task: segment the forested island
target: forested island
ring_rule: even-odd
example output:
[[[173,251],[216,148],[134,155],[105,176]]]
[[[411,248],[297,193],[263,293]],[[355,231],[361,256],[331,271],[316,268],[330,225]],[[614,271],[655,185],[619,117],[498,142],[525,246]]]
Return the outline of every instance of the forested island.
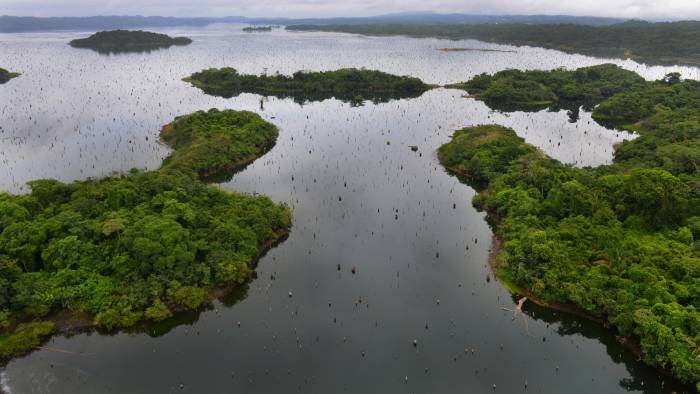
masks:
[[[402,35],[414,37],[433,37],[457,40],[462,39],[476,39],[488,42],[517,45],[536,46],[559,50],[569,53],[578,53],[593,56],[617,58],[629,58],[642,63],[671,65],[675,64],[700,65],[700,22],[694,21],[652,23],[640,21],[630,21],[623,23],[600,26],[594,26],[579,24],[533,24],[517,23],[449,24],[389,23],[293,25],[287,26],[287,30],[341,32],[371,35]]]
[[[142,321],[161,321],[179,311],[197,309],[225,289],[244,282],[249,276],[258,258],[269,248],[286,237],[291,221],[290,209],[267,198],[227,192],[205,183],[206,177],[216,173],[234,171],[266,152],[274,143],[278,135],[277,128],[251,112],[214,109],[180,117],[162,130],[162,139],[175,150],[156,171],[133,170],[127,174],[65,184],[55,180],[30,181],[31,193],[27,195],[0,194],[0,363],[38,347],[44,338],[54,332],[66,332],[93,327],[108,330],[130,327]]]
[[[14,78],[19,76],[20,74],[19,73],[9,72],[9,71],[2,68],[0,68],[0,84],[3,84]]]
[[[69,45],[76,48],[86,48],[91,49],[103,54],[133,52],[148,52],[154,50],[168,48],[172,46],[182,46],[192,44],[192,39],[185,37],[171,37],[165,34],[156,33],[144,31],[115,30],[98,32],[87,38],[71,40]]]
[[[439,150],[440,161],[446,168],[479,191],[472,203],[487,212],[496,237],[494,266],[500,278],[514,291],[546,304],[580,312],[615,328],[628,346],[636,350],[647,363],[668,371],[685,383],[700,386],[700,221],[700,82],[681,79],[678,74],[670,74],[661,80],[649,83],[633,73],[608,64],[571,71],[531,72],[507,71],[492,76],[480,75],[463,85],[469,90],[493,103],[502,100],[509,106],[530,105],[532,101],[553,102],[571,99],[593,107],[593,118],[601,124],[636,131],[639,137],[616,146],[614,164],[593,168],[577,168],[551,159],[516,135],[513,130],[497,125],[484,125],[458,130]]]
[[[386,102],[394,99],[418,97],[433,87],[414,77],[392,75],[379,71],[352,68],[321,72],[311,72],[299,71],[290,76],[278,74],[272,75],[257,75],[239,74],[234,68],[213,68],[198,72],[184,79],[208,94],[229,98],[244,93],[248,93],[285,98],[290,97],[302,104],[308,101],[320,101],[333,98],[359,105],[368,100],[375,102]]]
[[[272,31],[272,26],[250,26],[242,29],[245,32],[268,32]]]

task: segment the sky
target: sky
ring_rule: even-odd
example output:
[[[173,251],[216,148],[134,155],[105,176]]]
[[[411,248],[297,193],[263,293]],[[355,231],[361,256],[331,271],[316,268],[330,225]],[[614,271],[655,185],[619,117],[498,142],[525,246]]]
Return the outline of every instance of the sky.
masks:
[[[270,17],[319,17],[342,16],[368,16],[388,13],[412,11],[432,11],[442,13],[497,14],[551,14],[589,16],[602,16],[651,19],[700,19],[700,0],[0,0],[0,15],[45,16],[139,15],[182,16],[229,16]]]

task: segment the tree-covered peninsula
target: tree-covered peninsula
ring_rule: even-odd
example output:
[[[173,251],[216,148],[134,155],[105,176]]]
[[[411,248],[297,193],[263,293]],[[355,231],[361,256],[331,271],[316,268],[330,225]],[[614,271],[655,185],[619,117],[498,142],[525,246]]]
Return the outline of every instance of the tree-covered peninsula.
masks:
[[[178,118],[163,129],[162,138],[175,150],[156,171],[133,170],[128,174],[65,184],[55,180],[30,181],[31,193],[26,195],[0,194],[0,361],[23,354],[38,346],[43,338],[53,333],[94,326],[109,330],[132,326],[143,320],[160,321],[181,310],[196,309],[211,299],[217,292],[247,280],[256,261],[266,249],[286,237],[290,224],[290,209],[267,198],[227,192],[204,183],[202,176],[240,168],[269,149],[277,139],[277,129],[254,113],[211,110]]]
[[[250,93],[283,98],[292,97],[296,102],[319,101],[334,98],[354,104],[361,104],[366,100],[377,102],[386,102],[394,99],[418,97],[431,88],[416,77],[398,76],[378,71],[352,68],[321,72],[309,72],[299,71],[290,76],[278,74],[272,75],[255,75],[241,74],[232,68],[212,68],[195,73],[184,79],[208,94],[229,98],[244,93]]]
[[[595,26],[580,24],[479,23],[463,24],[387,23],[288,25],[287,30],[304,31],[322,31],[341,32],[371,35],[404,35],[414,37],[433,37],[458,40],[465,39],[477,39],[482,41],[523,46],[536,46],[559,50],[569,53],[578,53],[593,56],[617,58],[629,58],[643,63],[672,65],[677,64],[700,65],[700,21],[662,22],[654,23],[639,21],[630,21],[611,25]]]
[[[0,68],[0,84],[3,84],[7,82],[13,78],[17,77],[21,74],[11,72],[2,68]]]
[[[134,52],[149,52],[153,50],[168,48],[172,46],[182,46],[192,44],[192,39],[185,37],[171,37],[165,34],[156,33],[138,30],[139,31],[120,30],[98,32],[87,38],[71,40],[69,45],[76,48],[86,48],[91,49],[103,54]]]
[[[631,72],[604,65],[574,71],[528,72],[507,71],[491,76],[478,76],[465,84],[491,101],[506,100],[508,104],[525,105],[545,97],[548,101],[579,100],[593,106],[593,118],[603,124],[636,131],[639,137],[616,146],[614,163],[596,168],[577,168],[551,159],[516,135],[513,130],[494,125],[472,127],[457,131],[450,142],[439,148],[439,157],[443,165],[465,182],[475,186],[480,191],[472,203],[488,212],[497,240],[496,270],[501,278],[519,292],[552,305],[571,306],[614,327],[632,348],[636,348],[647,363],[671,371],[681,381],[700,386],[700,233],[700,81],[681,80],[676,73],[656,82],[646,82]]]
[[[553,110],[566,109],[576,113],[581,106],[589,110],[602,100],[618,93],[644,87],[647,83],[641,76],[611,64],[605,64],[581,68],[574,71],[559,69],[548,71],[524,71],[513,69],[501,71],[491,75],[485,73],[475,76],[470,81],[447,85],[446,87],[466,90],[474,98],[482,100],[493,109],[504,111],[520,110],[533,111],[549,108]]]

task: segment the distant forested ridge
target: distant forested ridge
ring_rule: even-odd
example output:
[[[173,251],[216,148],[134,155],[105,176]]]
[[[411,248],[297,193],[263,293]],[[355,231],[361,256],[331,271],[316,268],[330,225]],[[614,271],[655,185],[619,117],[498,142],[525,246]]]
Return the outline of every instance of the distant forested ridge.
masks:
[[[298,71],[291,76],[281,75],[253,75],[239,74],[234,68],[223,68],[219,69],[209,69],[198,72],[184,79],[208,94],[229,98],[242,93],[252,93],[265,96],[292,97],[298,102],[317,101],[333,98],[359,105],[364,101],[385,102],[393,99],[417,97],[432,87],[413,77],[398,76],[378,71],[361,69],[342,69],[333,71],[317,72]]]
[[[299,19],[232,16],[218,17],[195,17],[191,18],[148,16],[102,16],[80,17],[44,17],[0,16],[0,32],[10,33],[15,32],[69,30],[102,30],[167,27],[182,26],[204,26],[216,23],[245,23],[274,25],[287,24],[343,24],[382,23],[539,23],[565,23],[603,25],[622,22],[623,20],[615,18],[585,17],[558,15],[480,15],[458,14],[442,14],[427,12],[410,12],[364,17],[324,18],[307,18]]]
[[[570,71],[503,71],[492,76],[480,75],[462,85],[475,97],[508,110],[530,107],[532,101],[553,104],[567,99],[593,109],[593,119],[604,125],[636,131],[638,137],[615,146],[614,164],[591,168],[575,168],[548,157],[507,128],[495,124],[472,127],[455,132],[450,142],[440,147],[438,156],[445,167],[479,191],[473,200],[475,206],[488,212],[495,234],[501,241],[496,260],[498,276],[517,291],[546,303],[571,306],[611,325],[633,346],[638,348],[647,363],[670,371],[682,381],[700,387],[700,81],[682,80],[676,72],[654,82],[644,81],[640,76],[612,65],[602,65]]]
[[[629,58],[643,63],[671,65],[675,64],[700,65],[700,22],[694,21],[652,23],[639,21],[631,21],[612,25],[596,26],[576,24],[535,24],[513,23],[489,24],[376,24],[296,25],[287,26],[287,30],[306,31],[323,31],[342,32],[372,35],[403,35],[415,37],[434,37],[450,39],[477,39],[482,41],[506,44],[536,46],[593,56],[617,58]]]
[[[101,53],[141,52],[165,48],[176,45],[180,46],[192,44],[192,40],[186,37],[171,37],[164,34],[143,31],[116,30],[112,31],[105,31],[96,33],[87,38],[73,40],[68,44],[76,48],[85,48],[92,49]]]
[[[46,31],[88,31],[143,28],[147,27],[156,28],[180,26],[204,26],[214,23],[243,23],[249,19],[242,17],[200,18],[184,18],[149,16],[101,16],[79,17],[31,17],[2,15],[0,19],[0,32],[10,33],[17,32]]]
[[[0,84],[3,84],[7,82],[11,79],[16,77],[20,75],[21,74],[10,72],[2,68],[0,68]]]
[[[278,134],[277,129],[254,113],[211,110],[180,117],[162,130],[162,138],[175,150],[156,171],[133,170],[128,174],[67,184],[54,180],[30,181],[31,193],[27,195],[0,194],[0,363],[31,350],[53,332],[96,326],[106,330],[130,327],[143,320],[160,321],[181,310],[193,310],[212,299],[217,290],[231,287],[246,281],[262,253],[287,235],[291,221],[290,209],[267,198],[227,192],[204,183],[207,175],[235,171],[266,152],[274,143]]]

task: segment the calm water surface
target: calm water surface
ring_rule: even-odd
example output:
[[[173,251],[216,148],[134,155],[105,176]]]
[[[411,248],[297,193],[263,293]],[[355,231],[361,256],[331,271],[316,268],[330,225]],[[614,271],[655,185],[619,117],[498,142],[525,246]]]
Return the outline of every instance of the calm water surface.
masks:
[[[416,99],[353,107],[335,100],[298,105],[291,100],[265,99],[247,94],[231,99],[209,97],[180,79],[207,67],[231,66],[249,74],[364,67],[419,77],[429,83],[442,84],[466,80],[475,74],[511,68],[546,69],[600,64],[605,60],[533,48],[515,48],[471,41],[451,42],[431,39],[377,38],[325,33],[242,33],[239,26],[226,25],[193,30],[167,30],[163,32],[193,37],[194,44],[151,53],[108,56],[68,47],[65,43],[83,33],[0,35],[0,66],[24,74],[0,88],[0,189],[15,193],[28,192],[24,182],[43,177],[67,181],[107,175],[134,167],[157,168],[169,149],[158,144],[158,129],[178,115],[212,107],[254,110],[281,129],[277,146],[221,187],[225,189],[267,195],[294,208],[294,222],[290,237],[260,260],[256,279],[206,310],[179,316],[164,323],[114,335],[95,333],[53,337],[47,346],[68,352],[38,351],[10,363],[0,374],[3,389],[9,393],[336,393],[445,393],[468,392],[604,393],[627,392],[662,393],[685,389],[639,362],[598,325],[526,304],[526,315],[512,320],[513,298],[491,275],[487,264],[492,234],[482,215],[470,205],[474,191],[443,171],[434,152],[457,128],[484,123],[502,123],[559,160],[581,166],[606,164],[612,159],[612,145],[632,135],[599,127],[585,112],[573,123],[566,112],[498,113],[456,90],[435,89]],[[700,78],[699,69],[642,66],[629,61],[614,61],[653,80],[677,69],[689,78]],[[436,49],[450,46],[516,50],[512,52],[443,52]]]

